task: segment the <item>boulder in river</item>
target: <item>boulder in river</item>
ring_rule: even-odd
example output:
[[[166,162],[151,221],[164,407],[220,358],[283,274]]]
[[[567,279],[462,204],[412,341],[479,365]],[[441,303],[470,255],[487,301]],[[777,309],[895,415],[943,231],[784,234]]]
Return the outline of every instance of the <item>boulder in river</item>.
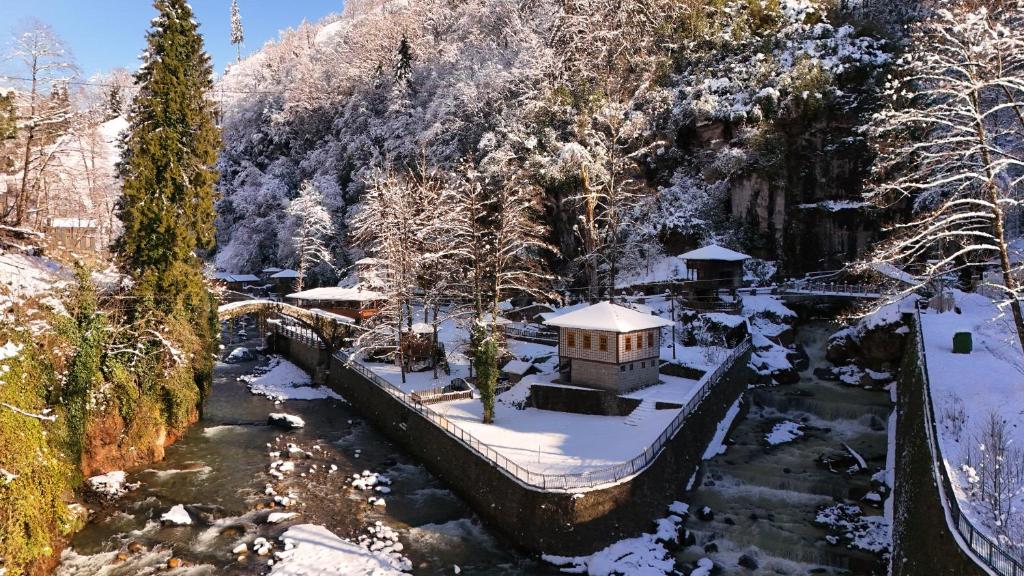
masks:
[[[301,417],[295,415],[283,413],[272,413],[268,415],[268,424],[288,429],[296,429],[304,427],[305,423]]]

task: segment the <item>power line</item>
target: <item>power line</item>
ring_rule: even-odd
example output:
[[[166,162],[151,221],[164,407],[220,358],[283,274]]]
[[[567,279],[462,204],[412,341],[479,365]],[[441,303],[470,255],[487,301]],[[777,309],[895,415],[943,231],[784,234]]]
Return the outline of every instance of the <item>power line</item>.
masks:
[[[281,95],[280,91],[260,90],[236,90],[220,88],[214,88],[211,92],[223,94],[256,95]],[[79,86],[104,87],[109,88],[116,87],[123,88],[124,84],[75,80],[62,80],[53,82],[56,84],[60,83]],[[31,78],[12,76],[0,76],[0,81],[11,81],[32,82]]]

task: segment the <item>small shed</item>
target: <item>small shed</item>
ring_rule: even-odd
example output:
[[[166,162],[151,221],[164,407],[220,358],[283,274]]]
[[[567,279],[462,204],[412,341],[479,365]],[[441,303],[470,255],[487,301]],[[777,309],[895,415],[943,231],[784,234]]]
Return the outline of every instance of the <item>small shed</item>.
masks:
[[[751,256],[714,244],[697,249],[678,256],[686,263],[688,280],[707,282],[717,288],[724,288],[733,289],[742,286],[744,261],[751,260]]]
[[[336,287],[322,287],[289,294],[285,298],[293,304],[305,308],[318,308],[333,313],[349,317],[358,323],[375,315],[381,307],[386,298],[383,294],[358,288]]]
[[[97,252],[102,248],[99,238],[99,224],[97,220],[85,218],[51,218],[48,227],[48,235],[50,240],[60,247],[69,250],[73,250]]]
[[[564,374],[566,367],[570,384],[622,393],[658,383],[661,341],[661,329],[672,324],[669,320],[650,314],[646,314],[608,302],[600,302],[547,320],[545,324],[559,329],[559,354]]]
[[[501,368],[501,374],[508,380],[510,384],[515,384],[519,382],[527,375],[538,372],[537,368],[530,362],[517,359],[512,359]]]
[[[261,280],[257,276],[250,274],[235,274],[224,272],[215,272],[212,278],[215,283],[229,290],[236,291],[241,291],[250,286],[258,284]]]

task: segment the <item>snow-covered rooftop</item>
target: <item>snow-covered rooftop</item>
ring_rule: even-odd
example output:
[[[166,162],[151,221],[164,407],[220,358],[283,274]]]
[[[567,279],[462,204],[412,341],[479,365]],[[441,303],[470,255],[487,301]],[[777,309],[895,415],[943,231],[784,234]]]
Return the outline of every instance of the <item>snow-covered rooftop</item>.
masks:
[[[545,325],[567,328],[606,331],[623,333],[662,327],[671,326],[671,322],[660,317],[635,311],[606,301],[598,303],[576,311],[567,313],[550,320],[545,320]]]
[[[74,228],[78,229],[87,228],[98,228],[98,221],[94,219],[80,218],[52,218],[50,222],[50,228]]]
[[[267,267],[269,268],[263,268],[262,273],[271,274],[277,273],[282,271],[282,269],[278,267]]]
[[[289,269],[285,269],[271,275],[271,278],[284,279],[291,279],[298,278],[299,274],[297,271]]]
[[[225,272],[217,272],[213,274],[213,278],[227,282],[257,282],[261,280],[257,276],[250,274],[233,274]]]
[[[351,301],[361,302],[385,299],[384,295],[378,292],[356,288],[338,287],[322,287],[289,294],[286,298],[306,300],[339,301]]]
[[[513,359],[500,369],[504,372],[517,375],[524,375],[533,365],[532,363],[517,359]]]
[[[751,256],[732,250],[716,244],[712,244],[707,246],[687,252],[678,257],[684,260],[709,260],[732,261],[741,261],[751,259]]]

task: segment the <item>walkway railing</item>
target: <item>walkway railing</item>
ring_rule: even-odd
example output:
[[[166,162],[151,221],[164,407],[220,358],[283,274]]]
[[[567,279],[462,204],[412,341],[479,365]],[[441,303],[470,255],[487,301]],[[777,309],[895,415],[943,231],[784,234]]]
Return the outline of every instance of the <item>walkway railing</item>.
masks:
[[[281,320],[277,319],[271,319],[267,321],[268,325],[272,327],[272,331],[292,339],[312,348],[321,349],[326,349],[326,345],[316,334],[312,329],[301,325],[293,324],[288,324]]]
[[[882,285],[847,283],[829,282],[810,280],[785,282],[779,289],[780,293],[798,294],[855,296],[867,298],[877,298],[890,292]]]
[[[506,325],[502,325],[501,328],[505,336],[507,337],[540,343],[546,343],[557,346],[558,342],[558,336],[557,332],[546,330],[530,330]]]
[[[732,367],[750,348],[749,338],[732,350],[717,369],[705,375],[698,390],[656,440],[633,459],[613,466],[570,474],[548,474],[534,471],[520,465],[463,429],[449,419],[426,406],[415,401],[411,394],[398,388],[342,351],[336,353],[336,358],[363,377],[392,395],[408,407],[422,415],[479,456],[492,464],[508,475],[526,485],[540,490],[565,492],[593,488],[614,483],[636,475],[654,462],[664,447],[682,427],[689,415],[693,413]]]
[[[1024,564],[1015,556],[1008,552],[975,526],[973,522],[961,511],[941,453],[935,415],[933,408],[920,313],[920,309],[915,309],[914,317],[917,343],[923,386],[923,397],[926,417],[925,428],[931,454],[933,471],[936,481],[940,487],[940,499],[945,509],[949,523],[963,541],[963,545],[973,552],[976,559],[1001,576],[1024,576]]]

